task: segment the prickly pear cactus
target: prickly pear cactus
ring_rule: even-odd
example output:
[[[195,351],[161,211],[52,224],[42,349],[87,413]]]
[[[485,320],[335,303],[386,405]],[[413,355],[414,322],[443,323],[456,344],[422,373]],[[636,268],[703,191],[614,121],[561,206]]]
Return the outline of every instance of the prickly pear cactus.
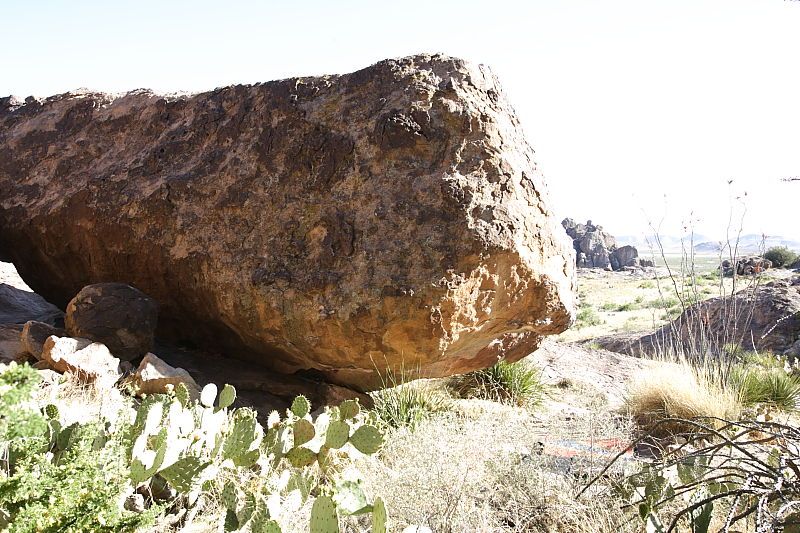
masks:
[[[57,420],[59,417],[59,411],[57,406],[53,404],[49,404],[45,406],[44,411],[45,416],[50,420]]]
[[[372,533],[387,533],[388,523],[388,518],[384,502],[379,496],[375,501],[373,505],[372,522],[373,522],[372,529]]]
[[[338,517],[336,511],[336,505],[330,496],[320,496],[315,501],[312,507],[310,522],[310,533],[339,533]]]
[[[368,425],[364,425],[355,430],[349,441],[356,449],[365,454],[372,454],[378,451],[383,442],[383,437],[379,430],[374,426]]]
[[[305,396],[301,395],[295,398],[291,406],[291,411],[296,417],[300,418],[304,417],[310,413],[310,402]]]
[[[219,395],[218,404],[218,409],[225,409],[231,406],[234,402],[236,398],[236,391],[234,387],[226,383]]]
[[[340,449],[347,443],[350,436],[350,425],[346,422],[338,420],[332,420],[327,428],[325,444],[328,448]]]

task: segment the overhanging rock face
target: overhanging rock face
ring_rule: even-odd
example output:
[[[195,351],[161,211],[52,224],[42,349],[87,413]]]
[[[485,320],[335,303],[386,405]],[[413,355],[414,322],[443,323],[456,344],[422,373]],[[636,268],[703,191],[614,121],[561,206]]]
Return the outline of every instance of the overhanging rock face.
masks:
[[[442,376],[488,366],[500,356],[515,360],[535,349],[543,336],[563,332],[574,314],[574,259],[571,244],[551,213],[543,180],[515,115],[489,70],[450,57],[422,55],[382,62],[352,74],[290,79],[249,86],[233,86],[190,96],[161,96],[142,90],[118,96],[86,92],[61,94],[42,101],[0,99],[0,255],[13,262],[31,288],[62,307],[86,284],[113,281],[131,284],[160,302],[160,332],[286,371],[314,369],[332,381],[364,388],[376,385],[376,369],[413,370],[428,376]]]

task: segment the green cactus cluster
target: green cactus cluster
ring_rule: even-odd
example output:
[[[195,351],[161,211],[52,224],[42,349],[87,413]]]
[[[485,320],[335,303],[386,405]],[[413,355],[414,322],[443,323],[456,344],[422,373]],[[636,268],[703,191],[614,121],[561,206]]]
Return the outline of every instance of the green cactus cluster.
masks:
[[[223,472],[239,469],[261,469],[262,473],[287,471],[279,486],[246,491],[229,481],[217,492],[226,510],[224,531],[280,532],[277,517],[288,510],[291,493],[302,503],[313,494],[317,496],[312,507],[311,531],[339,531],[339,516],[373,513],[374,532],[386,532],[386,509],[380,498],[370,505],[359,482],[339,480],[342,461],[351,452],[372,454],[378,451],[384,439],[381,433],[355,400],[344,401],[337,407],[327,408],[314,419],[311,414],[311,404],[307,398],[298,395],[283,417],[278,411],[270,414],[265,428],[258,422],[255,411],[245,408],[229,410],[236,398],[235,388],[227,384],[218,394],[216,385],[207,385],[201,392],[199,401],[193,401],[184,385],[178,385],[171,394],[149,396],[141,402],[129,431],[130,479],[135,484],[150,483],[157,475],[179,493],[188,496],[190,503],[194,502],[201,490],[213,487],[216,479],[231,478]]]

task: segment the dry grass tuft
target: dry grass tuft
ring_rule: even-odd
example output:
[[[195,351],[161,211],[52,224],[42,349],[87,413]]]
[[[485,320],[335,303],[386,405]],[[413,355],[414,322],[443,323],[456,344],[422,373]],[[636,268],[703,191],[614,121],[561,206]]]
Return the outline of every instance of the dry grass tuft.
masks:
[[[700,417],[710,417],[736,420],[742,408],[734,391],[723,388],[707,368],[694,366],[686,362],[677,363],[665,363],[635,377],[629,387],[625,405],[631,416],[641,428],[646,428],[665,418],[677,418],[692,419]],[[661,426],[666,433],[682,433],[685,428],[666,425]]]

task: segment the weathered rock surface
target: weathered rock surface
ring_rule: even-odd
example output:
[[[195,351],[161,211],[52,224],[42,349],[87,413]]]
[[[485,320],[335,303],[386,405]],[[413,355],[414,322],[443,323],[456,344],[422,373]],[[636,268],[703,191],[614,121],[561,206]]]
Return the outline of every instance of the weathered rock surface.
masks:
[[[688,309],[673,322],[648,335],[623,334],[597,338],[591,341],[608,350],[633,355],[653,354],[665,349],[678,349],[690,354],[703,350],[718,350],[731,343],[739,344],[747,350],[767,351],[796,358],[800,356],[800,276],[786,280],[777,280],[756,288],[743,290],[731,297],[719,297],[706,300]]]
[[[68,336],[64,330],[45,323],[34,321],[29,321],[24,326],[19,337],[21,342],[21,349],[36,359],[41,361],[45,342],[51,336],[64,337]]]
[[[85,338],[105,344],[114,355],[122,360],[129,361],[145,355],[152,349],[158,316],[158,304],[141,291],[124,283],[100,283],[85,286],[67,305],[65,323],[69,336]]]
[[[174,387],[181,383],[185,384],[189,391],[195,398],[199,397],[200,389],[190,374],[184,368],[174,368],[152,353],[148,353],[143,358],[131,379],[140,394],[166,393],[168,386]]]
[[[15,324],[0,324],[0,364],[18,360],[24,351],[20,338],[22,326]]]
[[[100,388],[110,388],[121,378],[123,373],[120,364],[120,360],[112,355],[106,346],[100,343],[92,342],[91,340],[51,336],[45,341],[42,354],[42,360],[52,369],[60,373],[69,372],[78,376],[84,381],[97,384]]]
[[[313,369],[329,380],[364,387],[376,384],[375,367],[414,368],[431,377],[461,372],[492,364],[500,354],[512,360],[529,354],[545,336],[565,330],[574,314],[574,258],[562,228],[551,214],[546,187],[516,117],[490,70],[447,57],[423,55],[382,62],[349,75],[291,79],[250,86],[234,86],[196,95],[167,97],[140,90],[120,97],[88,92],[63,94],[43,100],[0,99],[0,247],[35,291],[61,307],[86,284],[111,281],[131,284],[160,302],[160,332],[285,370]]]
[[[8,284],[0,283],[0,324],[23,324],[30,320],[41,321],[52,325],[62,320],[63,314],[60,310],[35,293],[17,288]]]
[[[648,260],[642,263],[638,256],[638,250],[629,244],[618,248],[614,237],[605,231],[602,226],[593,224],[591,220],[584,223],[576,223],[573,219],[565,218],[561,223],[568,235],[573,241],[573,246],[576,253],[576,265],[581,268],[595,268],[616,271],[643,266],[654,266],[653,262]]]

